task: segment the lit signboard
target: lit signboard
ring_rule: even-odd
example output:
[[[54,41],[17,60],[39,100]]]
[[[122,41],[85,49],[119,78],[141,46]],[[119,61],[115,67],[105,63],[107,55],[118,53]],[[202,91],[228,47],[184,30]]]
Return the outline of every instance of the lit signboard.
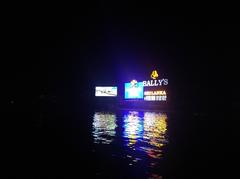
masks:
[[[157,80],[151,80],[143,81],[143,85],[146,86],[161,86],[168,85],[168,79],[161,79]]]
[[[117,87],[113,87],[115,86],[111,87],[95,87],[95,96],[112,97],[116,97],[117,95]]]
[[[153,72],[152,70],[151,77],[151,78],[155,80],[158,76],[158,74],[156,70],[154,70]]]
[[[167,99],[167,95],[165,90],[145,90],[144,93],[144,100],[149,101],[166,101]]]
[[[147,86],[145,87],[152,86],[164,86],[168,85],[168,79],[163,78],[161,79],[157,79],[159,76],[157,71],[155,70],[153,70],[150,76],[152,79],[153,80],[147,80],[143,81],[143,85],[144,87]]]
[[[133,80],[129,83],[125,83],[125,99],[143,99],[143,91],[144,87],[143,86],[143,82],[138,82],[135,80]]]

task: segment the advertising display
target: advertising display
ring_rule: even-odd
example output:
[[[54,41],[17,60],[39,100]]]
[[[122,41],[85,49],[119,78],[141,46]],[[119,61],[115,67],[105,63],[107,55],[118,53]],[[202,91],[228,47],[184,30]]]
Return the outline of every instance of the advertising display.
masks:
[[[138,82],[135,80],[133,80],[129,83],[125,83],[125,99],[143,99],[143,93],[144,89],[143,84],[142,82]]]
[[[98,86],[100,87],[95,87],[95,96],[102,97],[116,97],[117,95],[117,88],[116,86],[108,87],[102,87]]]
[[[150,90],[146,89],[145,91],[144,89],[144,100],[147,101],[166,101],[167,99],[167,95],[165,90],[156,89],[152,90]]]
[[[167,107],[170,103],[170,98],[169,96],[171,93],[169,89],[169,81],[165,74],[159,73],[155,68],[147,76],[143,75],[145,74],[132,76],[132,81],[126,81],[119,83],[117,81],[113,83],[119,86],[95,86],[95,95],[98,99],[107,101],[106,105],[117,106],[121,107],[134,108],[155,108],[157,107],[162,108]],[[103,98],[105,99],[99,97],[116,97],[114,98]],[[135,77],[137,76],[138,78],[136,81]],[[101,103],[101,105],[103,104],[105,103]],[[95,101],[99,102],[98,100]]]
[[[168,79],[163,78],[161,79],[157,79],[159,76],[157,71],[155,70],[153,70],[150,76],[151,78],[151,80],[144,80],[143,82],[143,86],[145,87],[160,86],[164,86],[168,85]]]

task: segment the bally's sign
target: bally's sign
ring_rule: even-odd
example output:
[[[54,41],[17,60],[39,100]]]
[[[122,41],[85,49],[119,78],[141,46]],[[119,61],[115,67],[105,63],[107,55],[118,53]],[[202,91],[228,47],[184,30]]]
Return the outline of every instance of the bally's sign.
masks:
[[[156,70],[152,71],[151,76],[151,78],[154,80],[151,80],[143,81],[143,86],[161,86],[168,85],[168,79],[163,79],[165,78],[161,79],[157,79],[158,75],[157,71]]]

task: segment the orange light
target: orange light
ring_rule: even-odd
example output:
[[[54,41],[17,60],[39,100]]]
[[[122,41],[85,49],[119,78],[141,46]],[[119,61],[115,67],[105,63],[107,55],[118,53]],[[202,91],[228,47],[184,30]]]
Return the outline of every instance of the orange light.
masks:
[[[154,70],[153,72],[152,70],[151,77],[152,79],[156,79],[158,76],[158,74],[156,70]]]

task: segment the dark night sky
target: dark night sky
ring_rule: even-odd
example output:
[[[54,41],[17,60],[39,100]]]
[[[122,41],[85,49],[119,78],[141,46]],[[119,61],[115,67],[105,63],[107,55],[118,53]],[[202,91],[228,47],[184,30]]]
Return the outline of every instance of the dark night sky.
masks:
[[[205,96],[216,89],[209,89],[211,85],[222,81],[216,76],[221,70],[224,61],[234,46],[233,38],[238,29],[234,16],[227,16],[223,13],[211,15],[193,14],[174,16],[161,16],[158,8],[137,8],[133,6],[110,6],[103,3],[98,3],[87,8],[81,7],[77,16],[61,10],[53,11],[52,10],[27,12],[19,15],[14,14],[11,21],[7,21],[8,26],[6,30],[9,34],[6,41],[6,46],[9,46],[7,65],[12,69],[8,72],[7,87],[8,95],[5,96],[7,101],[13,99],[22,101],[27,95],[29,100],[36,97],[45,92],[51,95],[70,97],[70,99],[79,94],[91,95],[88,91],[96,84],[112,84],[128,79],[139,74],[147,75],[153,68],[157,68],[161,74],[167,76],[172,82],[172,89],[179,93],[178,89],[184,91],[185,95]]]

